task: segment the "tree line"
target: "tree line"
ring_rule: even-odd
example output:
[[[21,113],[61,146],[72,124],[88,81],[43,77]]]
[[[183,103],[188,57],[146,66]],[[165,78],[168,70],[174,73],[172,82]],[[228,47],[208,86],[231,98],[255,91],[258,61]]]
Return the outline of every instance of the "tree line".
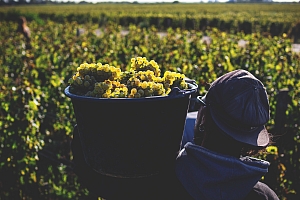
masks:
[[[47,0],[0,0],[0,6],[7,5],[24,5],[43,4],[77,4],[76,2],[72,1]],[[227,3],[271,3],[274,1],[272,0],[228,0]],[[128,4],[132,2],[127,1],[123,1],[121,2],[101,2],[102,3],[111,3],[124,4]],[[81,1],[77,3],[80,4],[93,4],[95,3],[85,1]],[[209,3],[218,3],[218,0],[209,0]],[[173,4],[182,3],[179,1],[173,1]],[[135,1],[131,3],[133,4],[137,4],[140,2],[136,1]],[[201,0],[200,0],[199,3],[205,3]],[[297,3],[296,0],[295,3]],[[300,2],[300,1],[298,2],[299,4]],[[99,2],[97,2],[97,3],[101,3]]]

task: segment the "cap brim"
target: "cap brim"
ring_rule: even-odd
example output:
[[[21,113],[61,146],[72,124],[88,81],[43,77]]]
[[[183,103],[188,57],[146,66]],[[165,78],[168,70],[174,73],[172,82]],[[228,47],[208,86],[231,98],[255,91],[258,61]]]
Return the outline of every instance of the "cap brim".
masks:
[[[253,146],[260,147],[266,147],[269,143],[269,134],[264,125],[259,126],[254,128],[250,130],[244,130],[238,127],[238,123],[237,121],[237,126],[233,126],[229,124],[226,123],[226,120],[222,120],[222,116],[212,107],[210,107],[210,113],[212,118],[217,126],[225,133],[230,136],[234,139],[240,142],[248,144]]]

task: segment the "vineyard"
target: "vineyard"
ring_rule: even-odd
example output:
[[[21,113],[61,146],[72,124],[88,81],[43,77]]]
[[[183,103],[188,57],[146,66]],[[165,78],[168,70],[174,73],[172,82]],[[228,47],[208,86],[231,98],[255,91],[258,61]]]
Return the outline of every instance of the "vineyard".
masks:
[[[300,199],[300,123],[300,54],[293,50],[293,43],[297,43],[297,21],[300,17],[300,5],[296,4],[189,4],[141,5],[119,4],[97,4],[95,5],[64,5],[22,6],[0,7],[0,106],[0,199],[87,199],[90,195],[88,190],[81,184],[75,174],[70,147],[73,128],[76,123],[73,108],[70,100],[63,92],[74,72],[81,63],[106,63],[124,70],[129,67],[131,57],[142,56],[155,60],[163,71],[169,70],[182,73],[197,82],[200,94],[204,94],[209,83],[224,73],[237,69],[247,69],[263,82],[269,95],[271,114],[271,119],[266,126],[272,135],[274,143],[265,157],[271,164],[269,172],[263,179],[277,194],[283,200]],[[21,16],[26,16],[31,33],[31,39],[28,44],[23,35],[17,32],[17,19]]]

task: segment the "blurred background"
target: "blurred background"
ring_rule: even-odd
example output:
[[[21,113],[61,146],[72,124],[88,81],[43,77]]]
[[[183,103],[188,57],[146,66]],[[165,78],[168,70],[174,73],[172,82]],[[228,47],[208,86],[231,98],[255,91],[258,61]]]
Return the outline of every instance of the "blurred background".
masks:
[[[271,112],[271,119],[266,126],[273,135],[273,144],[267,150],[269,154],[259,156],[271,163],[269,172],[263,179],[277,194],[282,199],[300,199],[300,130],[299,126],[300,116],[299,108],[300,102],[300,2],[254,1],[199,1],[190,3],[189,1],[129,1],[63,1],[21,0],[17,1],[0,0],[0,135],[0,199],[92,199],[90,192],[80,182],[75,174],[70,145],[73,136],[72,132],[76,121],[70,99],[65,96],[64,91],[69,79],[82,62],[111,64],[124,70],[128,68],[132,57],[143,56],[156,61],[163,72],[167,70],[183,73],[198,84],[200,96],[206,92],[208,84],[221,75],[235,69],[247,69],[263,82],[269,95]]]

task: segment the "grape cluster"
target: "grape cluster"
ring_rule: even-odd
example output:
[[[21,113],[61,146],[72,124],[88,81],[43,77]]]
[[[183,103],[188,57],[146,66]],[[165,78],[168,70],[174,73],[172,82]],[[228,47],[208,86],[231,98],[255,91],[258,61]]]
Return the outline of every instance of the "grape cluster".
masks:
[[[157,78],[154,75],[153,71],[149,71],[142,72],[138,72],[131,77],[127,82],[127,86],[128,88],[131,92],[128,97],[131,98],[137,98],[153,96],[162,96],[167,95],[162,83],[156,81]]]
[[[138,98],[154,96],[165,96],[169,94],[173,87],[177,87],[181,89],[186,89],[188,86],[184,79],[185,75],[176,72],[166,71],[162,77],[160,76],[161,72],[157,63],[153,60],[149,61],[144,57],[131,58],[131,67],[129,71],[122,72],[119,68],[107,64],[95,63],[90,64],[86,63],[82,64],[77,68],[77,72],[69,79],[70,91],[71,93],[83,96],[102,98]]]
[[[141,71],[145,71],[149,70],[154,72],[154,75],[159,77],[161,72],[159,67],[157,63],[153,60],[152,60],[149,62],[146,57],[138,57],[136,58],[132,58],[131,61],[131,69],[138,72]]]
[[[186,89],[188,86],[186,82],[185,81],[185,75],[180,73],[168,71],[167,70],[164,74],[163,78],[163,82],[164,86],[166,89],[169,88],[177,87],[181,89]]]

